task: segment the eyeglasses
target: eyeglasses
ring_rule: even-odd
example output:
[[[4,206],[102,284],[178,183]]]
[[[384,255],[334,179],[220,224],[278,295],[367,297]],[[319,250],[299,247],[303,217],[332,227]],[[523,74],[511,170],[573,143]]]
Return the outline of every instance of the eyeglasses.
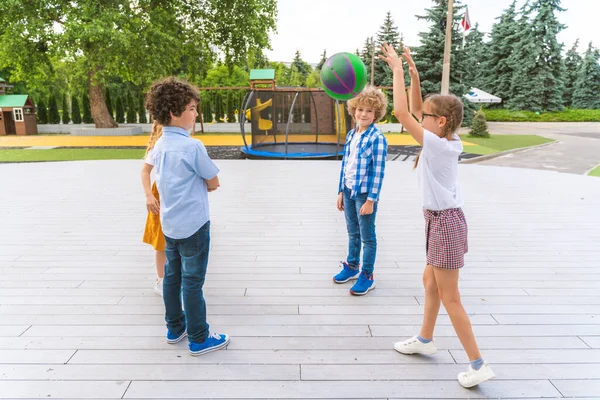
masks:
[[[423,123],[424,118],[428,116],[432,117],[436,117],[438,118],[441,116],[434,114],[422,113],[421,123],[422,121]]]

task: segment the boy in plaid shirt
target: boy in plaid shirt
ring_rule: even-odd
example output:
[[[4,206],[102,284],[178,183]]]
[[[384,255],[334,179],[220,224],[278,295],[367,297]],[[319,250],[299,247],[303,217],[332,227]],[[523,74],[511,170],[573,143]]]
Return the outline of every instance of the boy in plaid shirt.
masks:
[[[347,134],[338,189],[337,208],[345,213],[349,242],[348,260],[341,263],[342,270],[332,279],[337,283],[344,283],[350,280],[358,280],[349,291],[354,295],[364,295],[376,287],[373,275],[377,245],[375,222],[378,201],[384,175],[387,152],[387,139],[375,125],[385,114],[387,107],[387,99],[381,90],[368,86],[357,96],[347,103],[349,111],[356,121],[356,127]],[[363,249],[363,264],[361,273],[360,266],[361,241]]]

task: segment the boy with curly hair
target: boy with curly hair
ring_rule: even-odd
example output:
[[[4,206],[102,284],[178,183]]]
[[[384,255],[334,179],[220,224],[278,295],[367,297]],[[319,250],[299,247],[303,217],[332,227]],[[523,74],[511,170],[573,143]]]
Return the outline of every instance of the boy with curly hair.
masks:
[[[355,121],[355,128],[348,133],[345,144],[338,188],[337,207],[339,211],[344,211],[349,239],[349,247],[347,260],[341,263],[342,270],[333,278],[334,282],[341,284],[353,280],[357,280],[350,290],[351,295],[364,295],[375,288],[375,282],[373,276],[377,245],[375,222],[379,197],[384,175],[387,152],[387,139],[375,125],[385,114],[387,107],[387,100],[383,92],[369,85],[357,96],[347,103],[349,114],[353,116]],[[363,250],[363,264],[361,273],[360,266],[361,241]]]
[[[210,227],[208,193],[219,188],[218,169],[208,155],[203,143],[190,137],[197,116],[198,90],[187,82],[171,77],[154,83],[146,97],[146,108],[157,123],[163,126],[161,136],[146,157],[144,168],[150,170],[154,168],[156,172],[156,180],[160,201],[160,220],[166,243],[166,255],[165,274],[163,282],[163,296],[165,307],[168,343],[177,343],[189,335],[189,350],[191,355],[197,356],[226,347],[230,341],[227,334],[210,333],[206,318],[206,306],[203,296],[203,286],[207,269],[210,241]],[[182,310],[181,298],[185,307],[185,315]]]

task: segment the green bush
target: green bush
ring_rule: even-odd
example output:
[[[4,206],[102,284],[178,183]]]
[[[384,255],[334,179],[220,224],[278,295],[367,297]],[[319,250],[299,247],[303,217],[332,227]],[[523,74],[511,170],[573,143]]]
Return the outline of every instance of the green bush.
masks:
[[[476,137],[481,137],[486,138],[490,137],[487,124],[485,115],[482,110],[478,110],[473,118],[471,126],[470,135]]]
[[[516,111],[504,109],[483,109],[487,121],[492,122],[600,122],[600,110],[567,109],[563,111],[543,113],[537,113],[529,111]]]
[[[67,99],[66,93],[63,93],[62,100],[62,123],[64,124],[68,124],[71,120],[69,110],[69,105]]]

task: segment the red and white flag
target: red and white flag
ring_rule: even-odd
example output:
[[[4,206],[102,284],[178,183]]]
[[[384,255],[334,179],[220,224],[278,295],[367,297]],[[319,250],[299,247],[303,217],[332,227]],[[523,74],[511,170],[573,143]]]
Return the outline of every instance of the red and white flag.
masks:
[[[462,20],[461,24],[464,30],[467,31],[469,30],[471,26],[471,22],[469,17],[468,8],[466,8],[464,16]]]

